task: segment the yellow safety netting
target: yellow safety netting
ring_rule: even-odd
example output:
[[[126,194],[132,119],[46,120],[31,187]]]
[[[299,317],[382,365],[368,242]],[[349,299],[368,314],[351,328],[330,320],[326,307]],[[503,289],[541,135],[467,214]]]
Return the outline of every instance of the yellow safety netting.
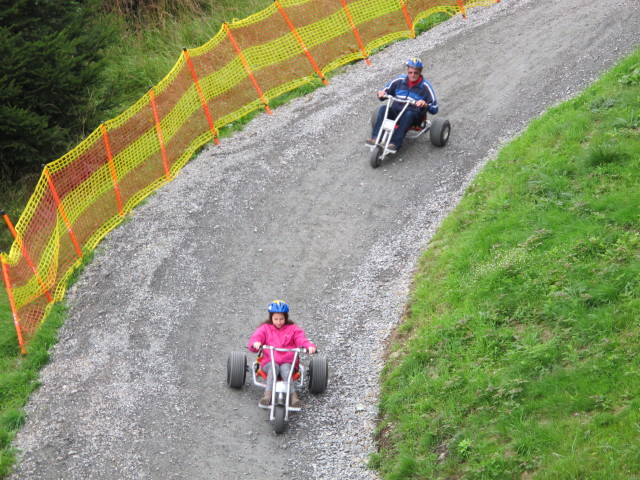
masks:
[[[494,4],[500,0],[279,0],[264,10],[245,19],[227,24],[205,45],[184,52],[168,75],[123,114],[105,123],[75,148],[59,159],[46,165],[39,182],[15,228],[16,239],[8,255],[1,254],[3,277],[10,299],[22,350],[54,302],[63,300],[69,275],[82,263],[82,256],[94,249],[102,238],[122,221],[125,215],[154,190],[174,177],[200,146],[217,138],[219,129],[256,110],[268,107],[271,100],[308,82],[310,77],[325,79],[324,75],[342,65],[368,57],[374,50],[395,40],[414,36],[415,24],[433,13],[465,14],[467,7]]]

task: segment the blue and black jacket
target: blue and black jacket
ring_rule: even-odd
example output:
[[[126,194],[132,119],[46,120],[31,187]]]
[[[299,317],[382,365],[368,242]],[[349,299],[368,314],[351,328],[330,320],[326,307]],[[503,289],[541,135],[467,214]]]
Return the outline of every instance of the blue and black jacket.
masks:
[[[419,82],[410,87],[407,75],[400,75],[386,85],[384,89],[388,94],[402,98],[411,98],[416,101],[423,100],[429,105],[426,109],[430,114],[436,114],[439,108],[434,90],[430,83],[421,76]],[[414,105],[409,105],[409,109],[424,112],[425,108],[419,108]]]

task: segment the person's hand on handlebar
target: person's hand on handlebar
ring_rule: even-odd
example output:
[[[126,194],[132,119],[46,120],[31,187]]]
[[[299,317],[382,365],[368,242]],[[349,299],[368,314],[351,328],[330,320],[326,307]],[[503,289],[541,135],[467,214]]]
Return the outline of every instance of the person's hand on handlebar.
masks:
[[[259,350],[260,349],[262,345],[261,342],[257,341],[253,343],[253,347],[255,350]]]
[[[426,102],[423,100],[418,100],[415,104],[415,105],[420,108],[429,106],[428,105],[427,102]]]
[[[316,350],[317,351],[316,347],[312,346],[311,346],[307,348],[308,353],[311,355],[315,354]]]
[[[385,98],[387,96],[387,92],[383,91],[385,90],[381,90],[377,92],[378,98],[381,99]]]

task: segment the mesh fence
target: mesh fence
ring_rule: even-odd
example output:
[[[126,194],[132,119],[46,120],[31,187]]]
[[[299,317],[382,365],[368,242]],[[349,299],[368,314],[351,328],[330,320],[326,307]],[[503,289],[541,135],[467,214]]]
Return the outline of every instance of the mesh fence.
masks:
[[[123,114],[103,124],[75,148],[59,159],[46,165],[33,194],[15,227],[5,215],[5,220],[14,233],[15,241],[8,255],[0,254],[3,278],[9,296],[18,338],[23,351],[52,304],[63,299],[69,277],[82,262],[82,258],[142,200],[165,182],[169,182],[201,146],[212,140],[218,141],[218,130],[258,109],[268,109],[273,99],[306,83],[313,77],[326,81],[324,75],[342,65],[368,57],[373,51],[395,40],[413,37],[415,24],[434,13],[465,14],[468,7],[489,5],[500,0],[278,0],[268,8],[243,20],[223,25],[218,34],[201,47],[184,51],[169,74]]]

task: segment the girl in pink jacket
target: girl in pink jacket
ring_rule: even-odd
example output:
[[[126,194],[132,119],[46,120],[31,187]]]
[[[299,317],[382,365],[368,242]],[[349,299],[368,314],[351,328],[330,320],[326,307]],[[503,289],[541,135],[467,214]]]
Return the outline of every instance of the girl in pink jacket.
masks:
[[[304,331],[289,319],[289,306],[281,300],[276,300],[268,305],[269,318],[256,329],[248,343],[249,350],[256,353],[263,345],[267,345],[280,348],[306,348],[310,354],[315,354],[316,346],[307,339]],[[267,373],[266,388],[264,395],[259,402],[262,406],[270,406],[272,394],[271,388],[274,373],[271,368],[271,350],[264,350],[260,368]],[[274,352],[276,367],[275,375],[285,379],[289,376],[294,354],[293,352]],[[290,402],[292,407],[298,408],[302,405],[295,389],[295,384],[291,381],[290,390]]]

